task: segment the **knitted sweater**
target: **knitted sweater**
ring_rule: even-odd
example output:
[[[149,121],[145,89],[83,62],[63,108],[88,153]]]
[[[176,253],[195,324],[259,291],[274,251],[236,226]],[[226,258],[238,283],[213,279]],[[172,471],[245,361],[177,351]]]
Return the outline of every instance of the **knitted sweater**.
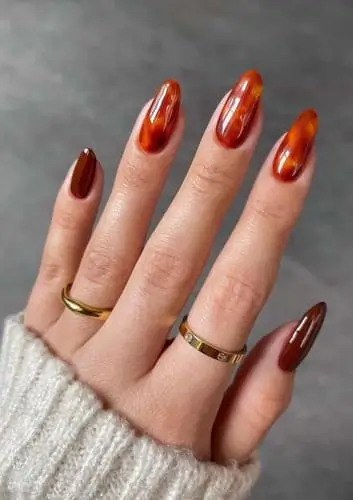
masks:
[[[26,332],[22,324],[22,316],[8,317],[5,324],[0,355],[0,500],[70,500],[117,499],[130,500],[193,499],[214,500],[246,498],[258,474],[258,464],[254,458],[240,468],[235,461],[223,466],[199,461],[188,451],[158,444],[148,436],[137,436],[131,426],[122,418],[110,411],[104,410],[93,392],[87,387],[75,379],[69,367],[51,354],[41,340]]]

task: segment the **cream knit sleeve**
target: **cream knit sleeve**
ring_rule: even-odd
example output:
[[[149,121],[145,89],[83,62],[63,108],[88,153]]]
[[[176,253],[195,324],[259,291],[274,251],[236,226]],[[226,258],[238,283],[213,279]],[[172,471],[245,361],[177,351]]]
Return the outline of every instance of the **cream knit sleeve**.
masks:
[[[255,459],[240,468],[235,462],[225,466],[199,462],[189,452],[161,445],[146,436],[137,437],[130,425],[110,411],[103,410],[100,403],[91,390],[73,378],[70,368],[64,363],[51,355],[43,343],[25,331],[20,315],[8,318],[5,324],[0,355],[0,500],[89,500],[100,499],[129,500],[200,499],[204,500],[241,499],[246,498],[258,474],[258,465]]]

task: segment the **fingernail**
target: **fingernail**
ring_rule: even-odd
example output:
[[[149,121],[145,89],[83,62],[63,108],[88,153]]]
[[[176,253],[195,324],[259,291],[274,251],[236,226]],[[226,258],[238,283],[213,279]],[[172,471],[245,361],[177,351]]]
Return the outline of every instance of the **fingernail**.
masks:
[[[217,123],[216,130],[216,135],[220,143],[226,147],[231,148],[235,148],[240,146],[245,141],[248,136],[258,108],[263,88],[263,83],[261,75],[253,69],[243,74],[231,91],[222,110]]]
[[[295,370],[305,358],[311,349],[324,322],[327,310],[327,306],[325,302],[320,302],[307,311],[302,318],[287,342],[284,347],[280,355],[278,363],[281,369],[286,372],[291,372]]]
[[[89,148],[85,148],[81,153],[78,158],[75,165],[71,180],[71,191],[74,196],[80,199],[82,199],[87,197],[92,187],[94,181],[96,168],[96,157],[93,151]]]
[[[282,141],[276,153],[273,165],[273,172],[275,177],[286,182],[294,181],[302,172],[305,167],[306,162],[314,144],[315,138],[318,128],[318,114],[312,109],[308,109],[299,115]]]
[[[154,153],[160,151],[166,146],[176,126],[179,113],[181,97],[181,89],[179,83],[173,80],[167,80],[162,85],[155,96],[153,101],[145,117],[140,131],[139,140],[141,147],[147,152]]]

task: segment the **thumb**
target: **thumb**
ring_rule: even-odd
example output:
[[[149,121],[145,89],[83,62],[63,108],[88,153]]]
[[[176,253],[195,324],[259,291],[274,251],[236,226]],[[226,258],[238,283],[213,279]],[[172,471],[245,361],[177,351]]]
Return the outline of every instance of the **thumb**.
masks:
[[[287,408],[291,399],[295,374],[295,370],[304,359],[311,348],[322,326],[326,313],[326,304],[322,302],[317,304],[305,313],[300,321],[288,323],[261,339],[250,353],[239,370],[232,385],[228,389],[217,416],[213,432],[213,459],[222,462],[232,459],[242,462],[246,461],[259,445],[271,427],[278,418]]]

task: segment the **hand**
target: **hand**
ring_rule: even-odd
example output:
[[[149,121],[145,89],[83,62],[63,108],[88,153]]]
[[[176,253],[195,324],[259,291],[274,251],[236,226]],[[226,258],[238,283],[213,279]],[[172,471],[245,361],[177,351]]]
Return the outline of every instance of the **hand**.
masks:
[[[242,365],[230,387],[234,366],[199,353],[179,334],[172,343],[165,341],[201,273],[222,220],[244,177],[261,131],[262,121],[261,101],[262,80],[255,71],[246,72],[219,105],[209,123],[187,175],[174,200],[147,242],[146,235],[153,212],[181,139],[184,123],[179,84],[172,81],[164,83],[153,101],[143,108],[122,157],[110,197],[96,227],[92,233],[103,185],[103,171],[92,150],[84,150],[74,164],[58,194],[39,272],[25,311],[26,327],[41,336],[56,354],[71,364],[80,379],[91,387],[109,406],[128,419],[135,428],[164,443],[190,448],[199,459],[246,461],[290,401],[295,369],[311,347],[325,316],[325,303],[316,304],[300,322],[289,323],[262,339]],[[239,352],[247,341],[250,331],[274,284],[281,257],[289,235],[302,209],[314,169],[314,139],[317,128],[317,115],[308,109],[294,122],[289,132],[278,141],[263,164],[241,217],[216,261],[189,313],[188,325],[199,337],[223,350]],[[62,288],[72,281],[71,297],[86,304],[113,309],[106,322],[74,313],[63,305],[60,299]]]

